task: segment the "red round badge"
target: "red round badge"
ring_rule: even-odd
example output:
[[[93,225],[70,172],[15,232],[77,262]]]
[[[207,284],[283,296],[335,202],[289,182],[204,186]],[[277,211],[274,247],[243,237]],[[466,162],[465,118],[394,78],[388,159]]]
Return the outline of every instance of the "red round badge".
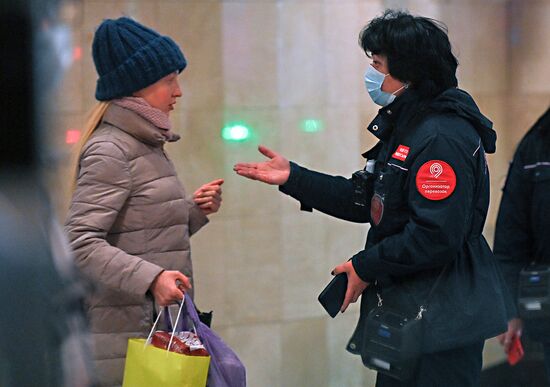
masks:
[[[417,189],[422,196],[430,200],[441,200],[450,196],[453,192],[456,186],[456,176],[452,167],[446,162],[439,160],[430,160],[421,166],[416,176],[416,185]]]

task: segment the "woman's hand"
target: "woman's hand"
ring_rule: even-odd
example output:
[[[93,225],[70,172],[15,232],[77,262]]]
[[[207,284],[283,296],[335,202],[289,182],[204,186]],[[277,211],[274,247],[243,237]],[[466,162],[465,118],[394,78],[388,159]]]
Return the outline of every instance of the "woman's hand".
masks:
[[[522,320],[518,318],[514,318],[508,322],[508,327],[507,332],[503,333],[497,337],[500,344],[504,346],[505,353],[508,353],[515,337],[521,337],[522,333]]]
[[[351,261],[348,261],[335,267],[332,273],[335,275],[342,273],[346,273],[348,277],[348,285],[343,304],[342,305],[341,310],[342,314],[346,310],[350,303],[355,303],[364,290],[368,287],[369,283],[362,280],[360,278],[357,274],[353,266]]]
[[[193,200],[199,207],[205,215],[209,215],[218,211],[221,206],[222,198],[222,191],[221,186],[225,181],[222,179],[217,179],[213,181],[203,185],[198,189],[194,193]]]
[[[236,173],[247,178],[264,182],[265,183],[275,185],[281,185],[287,182],[290,174],[290,164],[288,160],[282,156],[264,146],[260,145],[257,149],[270,160],[258,163],[238,163],[233,168]]]
[[[173,304],[177,301],[182,300],[184,296],[184,291],[191,289],[191,284],[189,279],[185,275],[178,271],[163,271],[154,280],[149,289],[153,295],[157,304],[160,306],[165,306]],[[180,281],[180,284],[176,283]]]

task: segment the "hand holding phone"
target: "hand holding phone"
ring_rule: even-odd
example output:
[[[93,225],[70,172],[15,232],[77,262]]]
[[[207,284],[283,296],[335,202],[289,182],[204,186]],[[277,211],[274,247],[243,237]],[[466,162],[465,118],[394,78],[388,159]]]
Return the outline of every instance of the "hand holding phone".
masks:
[[[318,300],[328,313],[333,318],[337,315],[341,308],[344,300],[347,288],[348,282],[348,278],[347,273],[340,273],[333,277],[333,278],[321,293],[318,297]]]

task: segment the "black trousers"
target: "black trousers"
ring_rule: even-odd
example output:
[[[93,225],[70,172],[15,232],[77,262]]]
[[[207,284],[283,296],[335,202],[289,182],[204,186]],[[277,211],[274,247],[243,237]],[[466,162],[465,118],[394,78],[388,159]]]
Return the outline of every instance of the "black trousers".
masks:
[[[410,381],[403,382],[388,376],[381,373],[377,375],[376,387],[478,387],[482,365],[482,354],[484,341],[464,347],[436,353],[422,355],[414,377]]]

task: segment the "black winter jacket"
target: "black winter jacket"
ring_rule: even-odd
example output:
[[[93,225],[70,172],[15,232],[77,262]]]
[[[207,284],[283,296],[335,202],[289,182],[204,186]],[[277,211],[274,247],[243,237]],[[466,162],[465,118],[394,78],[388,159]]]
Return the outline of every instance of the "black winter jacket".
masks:
[[[517,310],[515,304],[518,294],[518,285],[519,273],[523,267],[532,262],[544,264],[550,264],[550,239],[548,235],[550,228],[550,108],[531,128],[519,144],[509,169],[498,214],[495,236],[494,251],[501,265],[514,306],[509,310],[509,318],[517,317]],[[550,324],[546,324],[545,333],[547,337]]]
[[[339,218],[356,222],[370,222],[371,226],[364,249],[350,259],[359,277],[371,284],[362,295],[360,320],[348,346],[349,352],[358,353],[362,345],[366,316],[376,302],[376,292],[382,296],[385,306],[415,317],[420,305],[427,304],[423,325],[424,330],[423,351],[427,353],[462,347],[494,336],[507,329],[501,276],[492,253],[482,234],[489,203],[489,177],[485,154],[495,152],[496,135],[489,120],[481,114],[471,97],[463,91],[452,88],[430,101],[421,102],[413,90],[408,90],[391,104],[381,109],[367,129],[380,140],[376,146],[364,154],[365,158],[377,160],[375,171],[366,181],[364,206],[360,206],[353,180],[330,176],[311,171],[292,163],[289,180],[279,189],[300,201],[303,209],[313,208]],[[440,274],[441,278],[429,301],[427,296]]]

